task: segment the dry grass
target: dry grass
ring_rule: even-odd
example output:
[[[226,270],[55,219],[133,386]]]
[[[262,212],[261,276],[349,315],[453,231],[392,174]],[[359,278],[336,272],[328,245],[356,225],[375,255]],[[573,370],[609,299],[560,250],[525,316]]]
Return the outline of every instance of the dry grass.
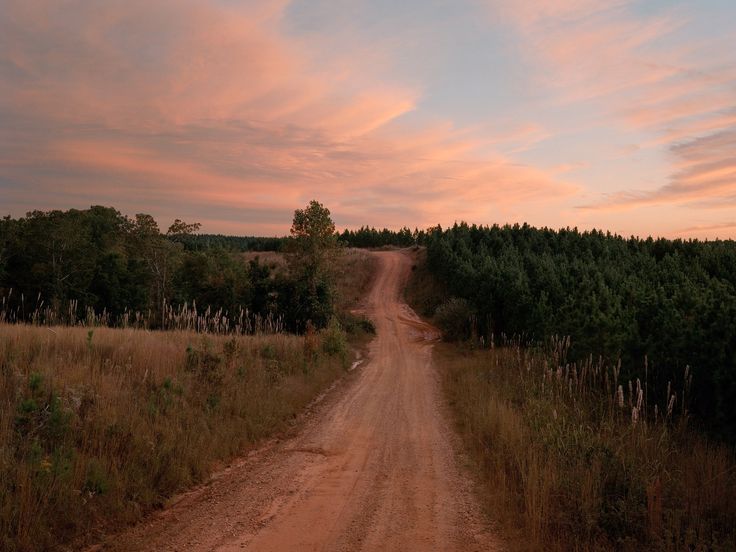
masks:
[[[463,350],[447,345],[438,349],[438,359],[443,369],[444,385],[462,432],[484,482],[482,496],[491,516],[503,526],[513,548],[528,550],[736,550],[736,459],[731,448],[711,442],[687,427],[682,407],[682,389],[670,390],[668,403],[676,397],[670,414],[666,404],[654,405],[647,401],[645,382],[639,393],[637,382],[618,382],[616,367],[590,362],[580,366],[562,364],[564,346],[545,352],[511,346],[485,350]]]
[[[281,335],[228,337],[181,332],[151,332],[129,329],[42,327],[0,324],[0,550],[47,550],[63,542],[80,542],[97,530],[135,521],[177,491],[205,478],[215,461],[231,457],[262,438],[287,427],[294,416],[343,371],[347,363],[343,338],[335,328],[303,337]]]
[[[200,310],[195,302],[175,306],[164,302],[164,315],[160,327],[156,315],[151,311],[143,312],[126,310],[122,315],[115,317],[105,310],[97,312],[89,306],[83,313],[76,300],[71,300],[61,308],[44,304],[39,295],[35,305],[22,303],[15,307],[9,307],[9,296],[0,297],[0,323],[27,323],[38,326],[49,326],[114,327],[128,329],[150,329],[154,327],[169,330],[190,331],[221,335],[229,335],[274,334],[283,332],[284,326],[282,317],[270,315],[262,316],[242,307],[232,313],[209,307]]]
[[[284,253],[273,251],[264,251],[260,252],[256,251],[251,251],[242,253],[242,258],[247,262],[258,259],[260,263],[267,266],[276,272],[286,269],[286,261]]]

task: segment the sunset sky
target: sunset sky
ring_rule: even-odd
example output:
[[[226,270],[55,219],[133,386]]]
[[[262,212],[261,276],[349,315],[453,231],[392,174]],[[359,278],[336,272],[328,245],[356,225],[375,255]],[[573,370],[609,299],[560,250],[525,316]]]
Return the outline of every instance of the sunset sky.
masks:
[[[28,210],[112,205],[127,214],[150,212],[165,226],[175,217],[201,222],[205,232],[274,235],[287,233],[293,211],[315,198],[329,206],[339,227],[448,225],[457,220],[486,224],[524,222],[538,226],[600,228],[620,233],[688,238],[736,237],[736,3],[732,0],[667,1],[531,0],[301,0],[297,1],[179,0],[0,0],[0,215],[20,216]]]

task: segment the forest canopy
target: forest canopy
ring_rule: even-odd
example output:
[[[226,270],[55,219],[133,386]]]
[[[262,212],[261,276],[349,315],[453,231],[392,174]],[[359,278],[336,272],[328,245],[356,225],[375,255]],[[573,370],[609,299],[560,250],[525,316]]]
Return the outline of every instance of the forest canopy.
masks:
[[[2,319],[51,323],[75,323],[90,316],[103,317],[105,322],[116,325],[142,320],[146,327],[166,327],[175,316],[199,316],[206,311],[250,328],[258,321],[269,320],[279,328],[290,331],[302,331],[309,320],[318,328],[326,325],[333,313],[332,297],[324,281],[320,297],[301,298],[296,292],[302,284],[285,271],[277,271],[257,258],[246,261],[240,251],[281,247],[286,238],[245,238],[194,234],[200,226],[177,220],[164,233],[151,215],[139,214],[131,219],[110,207],[94,206],[86,210],[34,211],[17,219],[6,217],[0,220],[0,296],[2,300]]]
[[[444,284],[450,296],[465,300],[474,323],[468,330],[488,340],[493,335],[517,336],[529,343],[540,343],[552,336],[570,336],[572,344],[570,361],[602,356],[612,362],[621,359],[623,378],[648,382],[648,393],[664,395],[669,382],[681,388],[686,368],[693,378],[693,409],[715,430],[731,440],[736,436],[736,246],[734,241],[710,241],[625,238],[599,231],[537,229],[527,225],[483,227],[463,223],[444,230],[438,226],[426,233],[427,261],[432,273]]]

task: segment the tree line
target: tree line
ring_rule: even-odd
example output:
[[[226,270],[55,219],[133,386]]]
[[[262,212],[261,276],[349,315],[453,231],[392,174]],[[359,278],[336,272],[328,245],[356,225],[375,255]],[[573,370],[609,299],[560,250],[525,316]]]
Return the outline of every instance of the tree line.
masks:
[[[231,236],[219,234],[204,234],[199,233],[186,236],[181,242],[187,250],[198,251],[216,249],[239,252],[253,252],[280,251],[285,248],[288,238],[284,237]]]
[[[455,299],[437,310],[449,320],[472,320],[464,328],[465,338],[474,333],[488,341],[503,334],[520,338],[529,343],[540,343],[551,336],[570,336],[572,342],[570,360],[602,356],[613,362],[620,358],[623,378],[646,381],[651,397],[663,396],[668,385],[681,387],[683,378],[693,376],[693,408],[712,429],[733,441],[736,437],[736,248],[734,241],[711,241],[625,238],[600,231],[554,230],[523,225],[486,227],[461,223],[444,230],[439,226],[426,233],[427,265]]]
[[[426,236],[426,231],[415,228],[413,231],[406,226],[397,231],[390,230],[386,228],[379,230],[373,227],[364,226],[356,230],[345,229],[340,235],[340,241],[346,245],[351,247],[366,248],[371,248],[387,246],[407,247],[424,243]]]
[[[218,249],[241,252],[283,251],[288,248],[289,237],[281,237],[234,236],[218,234],[202,234],[198,233],[188,235],[179,239],[187,250],[198,251],[213,249]],[[406,247],[423,244],[426,237],[426,231],[404,227],[397,231],[384,228],[379,230],[374,227],[363,226],[356,230],[346,229],[338,234],[339,242],[344,246],[360,248],[374,248],[386,246]]]
[[[301,332],[309,322],[317,328],[326,326],[334,312],[333,289],[329,271],[303,260],[317,251],[310,242],[312,229],[307,222],[297,225],[294,237],[278,241],[295,260],[288,270],[277,271],[256,259],[245,262],[236,243],[265,247],[274,243],[268,238],[212,239],[195,235],[200,226],[178,220],[163,232],[152,216],[142,213],[129,218],[111,207],[94,206],[85,210],[34,211],[21,218],[0,218],[0,290],[2,319],[16,321],[38,321],[44,317],[65,323],[74,323],[91,312],[114,325],[135,315],[145,319],[147,328],[165,328],[169,313],[193,308],[235,318],[241,316],[276,319],[283,330]],[[327,209],[314,201],[304,210],[297,210],[296,214],[308,211],[323,216],[321,231],[330,233],[330,237],[322,236],[319,247],[335,248],[338,239]],[[304,273],[304,266],[310,267],[311,274]]]

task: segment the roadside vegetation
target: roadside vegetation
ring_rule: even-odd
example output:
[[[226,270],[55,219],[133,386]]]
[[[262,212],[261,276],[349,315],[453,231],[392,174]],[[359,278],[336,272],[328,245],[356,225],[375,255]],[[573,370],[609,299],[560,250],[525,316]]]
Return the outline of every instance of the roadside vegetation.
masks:
[[[526,335],[514,338],[480,332],[478,304],[448,291],[464,289],[445,279],[428,263],[426,250],[418,248],[406,293],[408,304],[442,328],[447,342],[437,347],[436,354],[444,389],[481,484],[478,495],[513,550],[736,550],[736,457],[732,443],[703,433],[703,420],[691,414],[697,375],[688,365],[659,370],[671,379],[654,394],[659,376],[646,355],[639,365],[625,370],[621,360],[593,354],[579,360],[572,339],[554,337],[533,341]]]
[[[175,221],[165,233],[148,214],[129,218],[110,208],[30,213],[25,217],[0,222],[0,550],[44,550],[59,542],[81,543],[95,532],[133,522],[177,492],[206,477],[215,461],[224,461],[267,436],[287,428],[296,415],[351,364],[348,346],[362,346],[375,330],[360,308],[375,273],[375,259],[363,251],[345,247],[406,247],[416,259],[405,292],[410,305],[441,328],[448,342],[437,348],[444,388],[483,485],[479,494],[516,549],[585,550],[736,550],[736,243],[729,241],[644,240],[594,232],[457,224],[448,229],[336,231],[328,209],[315,201],[295,212],[291,235],[284,238],[236,238],[197,234],[198,225]]]
[[[413,260],[411,272],[404,291],[405,298],[408,304],[421,316],[432,321],[436,324],[438,322],[434,319],[437,309],[448,299],[446,286],[442,284],[429,268],[427,261],[427,253],[426,248],[417,247],[412,249],[410,254]],[[443,331],[447,331],[448,327],[443,327]]]
[[[567,341],[554,343],[545,349],[530,349],[514,343],[488,349],[443,345],[436,358],[441,370],[445,390],[482,485],[478,493],[491,518],[500,525],[512,550],[667,550],[729,551],[736,549],[736,460],[732,447],[710,440],[688,426],[688,416],[682,400],[689,389],[671,387],[669,400],[654,401],[647,393],[647,381],[622,379],[619,365],[590,360],[577,364],[565,362]]]
[[[48,550],[61,543],[82,542],[93,531],[133,522],[177,492],[207,478],[214,461],[227,460],[263,438],[288,428],[295,416],[349,367],[351,361],[344,334],[337,325],[303,335],[218,336],[188,332],[153,332],[130,329],[47,327],[0,324],[0,549],[10,551]]]
[[[427,269],[444,289],[443,303],[431,312],[443,329],[458,334],[457,317],[468,320],[457,339],[475,339],[488,345],[494,336],[516,336],[526,345],[544,342],[555,336],[570,336],[570,361],[581,362],[591,356],[621,363],[621,374],[626,379],[648,381],[650,397],[665,400],[668,385],[680,386],[686,367],[694,378],[690,406],[693,422],[717,438],[736,444],[736,304],[736,242],[624,238],[596,231],[537,229],[529,226],[483,227],[458,224],[449,229],[433,228],[425,236]]]

